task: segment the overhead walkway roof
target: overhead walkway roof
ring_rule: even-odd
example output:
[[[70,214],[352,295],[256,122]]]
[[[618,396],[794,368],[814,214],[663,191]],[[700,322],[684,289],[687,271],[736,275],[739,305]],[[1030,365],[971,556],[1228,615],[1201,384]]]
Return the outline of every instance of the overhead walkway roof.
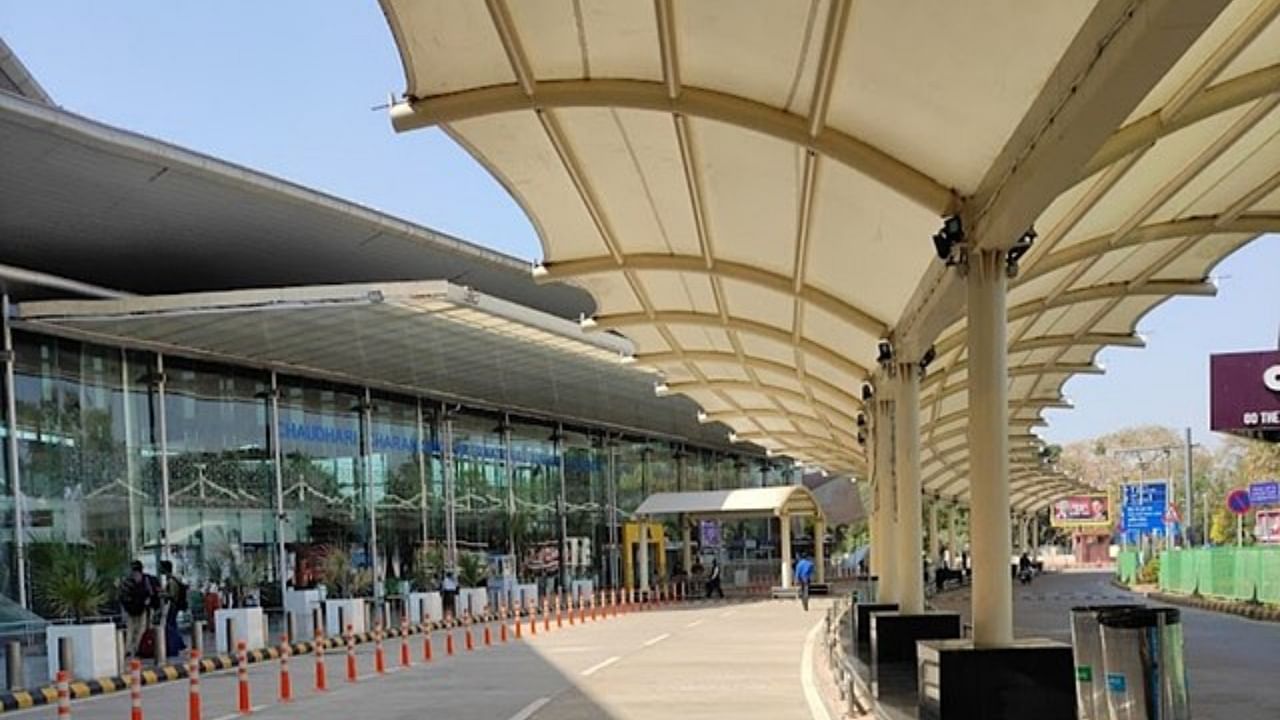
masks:
[[[729,447],[723,430],[697,423],[691,403],[673,405],[653,394],[654,373],[619,361],[631,354],[630,341],[609,334],[585,334],[576,323],[442,281],[317,286],[91,300],[32,301],[18,304],[14,326],[86,339],[303,374],[558,420],[608,426],[620,431],[665,436],[712,447]]]
[[[878,340],[889,338],[900,357],[919,358],[937,342],[921,398],[924,491],[963,500],[968,496],[965,294],[962,280],[939,261],[930,240],[947,215],[961,219],[971,250],[1009,249],[1032,227],[1039,235],[1009,290],[1010,441],[1013,502],[1020,511],[1041,506],[1075,485],[1044,465],[1034,428],[1044,424],[1044,410],[1069,406],[1061,388],[1074,375],[1101,372],[1094,361],[1102,347],[1141,347],[1136,325],[1147,312],[1170,297],[1212,295],[1211,268],[1240,245],[1280,226],[1280,3],[1270,0],[1173,0],[1021,3],[981,0],[960,3],[742,0],[730,3],[381,0],[406,68],[406,99],[390,110],[396,130],[438,125],[488,167],[530,214],[543,244],[542,280],[572,280],[596,299],[595,327],[619,330],[634,342],[638,362],[661,371],[671,392],[686,395],[741,438],[827,469],[861,472],[867,459],[858,438],[862,383],[875,376]]]
[[[811,491],[801,485],[788,485],[774,487],[688,492],[669,492],[652,494],[645,499],[633,514],[639,516],[672,515],[684,514],[696,517],[715,517],[719,519],[767,516],[810,516],[826,519],[822,509]]]

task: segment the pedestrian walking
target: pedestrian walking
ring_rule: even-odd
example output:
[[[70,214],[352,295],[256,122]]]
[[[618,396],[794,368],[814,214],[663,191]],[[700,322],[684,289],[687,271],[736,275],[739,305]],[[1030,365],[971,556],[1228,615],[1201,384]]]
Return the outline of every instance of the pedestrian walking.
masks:
[[[706,596],[709,600],[714,593],[721,599],[725,598],[722,587],[722,569],[718,559],[713,559],[712,566],[706,582]]]
[[[128,654],[137,658],[144,633],[148,630],[150,613],[159,606],[159,595],[155,578],[145,573],[143,564],[136,560],[131,563],[130,571],[121,582],[118,591],[119,603],[124,613],[126,632],[125,647]]]
[[[186,647],[178,626],[179,613],[189,610],[189,587],[174,571],[173,562],[166,560],[160,563],[161,577],[161,589],[162,611],[164,620],[166,647],[166,657],[179,656]]]
[[[796,565],[794,574],[796,583],[799,590],[799,596],[804,610],[808,612],[809,604],[810,585],[812,581],[814,570],[814,565],[807,555],[802,555],[800,560]]]

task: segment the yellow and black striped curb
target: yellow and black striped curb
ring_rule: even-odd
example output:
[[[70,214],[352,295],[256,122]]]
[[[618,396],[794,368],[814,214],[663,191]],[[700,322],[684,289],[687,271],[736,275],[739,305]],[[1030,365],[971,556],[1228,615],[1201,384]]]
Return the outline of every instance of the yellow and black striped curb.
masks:
[[[16,690],[0,693],[0,714],[45,705],[55,704],[57,700],[57,687],[50,684],[42,687],[26,690]],[[76,700],[123,691],[129,688],[131,681],[130,676],[113,676],[93,679],[72,681],[69,685],[71,698]],[[182,663],[141,670],[142,685],[147,686],[187,678],[189,674],[186,663]],[[230,654],[203,658],[200,662],[200,672],[205,673],[236,668],[236,658]],[[434,622],[409,626],[407,636],[417,635],[438,630],[464,627],[467,623],[459,621],[446,622]],[[281,653],[278,646],[246,651],[247,663],[252,664],[278,659]],[[314,653],[315,642],[293,643],[290,647],[292,655],[304,655]],[[346,638],[326,637],[324,643],[326,649],[345,648]],[[366,632],[353,635],[354,644],[359,645],[376,641],[374,633]],[[400,628],[390,628],[383,637],[398,638],[402,635]],[[474,618],[474,623],[484,623],[497,620],[495,615]]]
[[[1147,597],[1167,603],[1215,612],[1235,615],[1259,621],[1280,622],[1280,606],[1234,600],[1227,600],[1201,596],[1173,594],[1158,592],[1152,592]]]

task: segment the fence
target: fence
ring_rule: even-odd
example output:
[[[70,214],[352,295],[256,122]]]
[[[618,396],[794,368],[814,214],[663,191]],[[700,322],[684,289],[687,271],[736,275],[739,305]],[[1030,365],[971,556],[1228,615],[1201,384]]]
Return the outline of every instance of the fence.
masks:
[[[1161,590],[1173,593],[1196,594],[1239,600],[1280,603],[1280,548],[1270,547],[1218,547],[1174,550],[1162,554],[1159,577]]]
[[[1137,578],[1137,571],[1139,567],[1139,555],[1137,551],[1122,551],[1118,553],[1116,560],[1117,576],[1120,581],[1127,584],[1131,584],[1135,582]]]

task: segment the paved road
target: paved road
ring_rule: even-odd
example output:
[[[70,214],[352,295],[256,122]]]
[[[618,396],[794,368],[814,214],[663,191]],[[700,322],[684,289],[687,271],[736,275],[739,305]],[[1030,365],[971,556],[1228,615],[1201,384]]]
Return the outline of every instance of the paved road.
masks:
[[[1195,720],[1274,720],[1280,717],[1280,624],[1255,621],[1239,617],[1181,607],[1189,688]],[[1145,598],[1111,586],[1111,573],[1081,572],[1044,575],[1028,586],[1015,585],[1015,625],[1019,635],[1046,637],[1070,643],[1069,610],[1075,605],[1129,602],[1145,602]],[[968,618],[969,591],[963,590],[935,598],[934,605],[940,608],[961,611]]]
[[[342,653],[327,656],[331,690],[322,696],[312,691],[313,659],[309,656],[295,657],[291,666],[298,699],[286,706],[276,704],[277,668],[272,662],[251,672],[253,703],[263,705],[253,716],[266,720],[288,718],[386,720],[548,720],[627,720],[647,718],[758,718],[772,720],[811,720],[814,716],[806,698],[801,662],[807,635],[823,616],[822,602],[806,614],[792,601],[696,605],[638,613],[546,632],[519,641],[501,645],[493,628],[495,646],[466,653],[456,632],[458,655],[444,658],[442,632],[434,634],[434,662],[421,664],[421,638],[413,639],[414,667],[375,678],[367,648],[361,648],[360,667],[365,676],[354,686],[342,680]],[[148,719],[177,720],[186,719],[187,682],[181,681],[145,688],[144,707]],[[203,676],[204,720],[236,718],[234,672]],[[128,716],[128,693],[89,699],[73,704],[75,720],[117,720]],[[54,708],[37,708],[16,717],[53,717]],[[388,664],[398,664],[398,639],[387,644]]]

